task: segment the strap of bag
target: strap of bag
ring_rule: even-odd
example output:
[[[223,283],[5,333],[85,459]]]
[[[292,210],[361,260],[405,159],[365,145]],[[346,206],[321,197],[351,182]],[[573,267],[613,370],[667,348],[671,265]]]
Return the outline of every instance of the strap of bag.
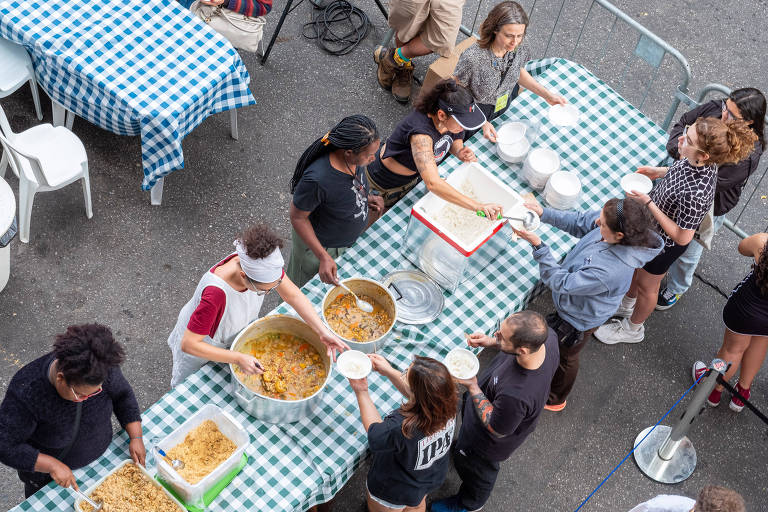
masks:
[[[75,421],[72,438],[66,447],[62,450],[57,458],[61,462],[68,455],[78,435],[81,421],[83,403],[78,401],[76,410]]]

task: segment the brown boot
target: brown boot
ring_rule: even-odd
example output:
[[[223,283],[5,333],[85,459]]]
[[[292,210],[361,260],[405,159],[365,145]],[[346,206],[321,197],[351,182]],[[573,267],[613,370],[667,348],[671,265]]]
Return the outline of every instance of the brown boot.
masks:
[[[379,83],[383,88],[388,90],[392,87],[396,72],[402,68],[393,60],[394,50],[381,47],[378,47],[374,54],[374,59],[378,64],[377,78]]]
[[[394,98],[399,102],[406,103],[409,101],[411,94],[411,87],[413,78],[414,68],[413,63],[408,63],[402,67],[398,68],[395,73],[394,79],[391,86],[391,90]]]

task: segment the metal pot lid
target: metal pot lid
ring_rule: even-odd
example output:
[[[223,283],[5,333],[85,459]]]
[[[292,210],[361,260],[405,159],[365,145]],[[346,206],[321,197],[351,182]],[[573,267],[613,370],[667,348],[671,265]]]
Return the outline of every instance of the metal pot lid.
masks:
[[[444,305],[444,297],[440,288],[436,282],[425,273],[414,270],[402,270],[391,273],[384,277],[382,283],[392,294],[396,300],[398,309],[397,320],[407,324],[424,324],[432,321],[440,315]]]

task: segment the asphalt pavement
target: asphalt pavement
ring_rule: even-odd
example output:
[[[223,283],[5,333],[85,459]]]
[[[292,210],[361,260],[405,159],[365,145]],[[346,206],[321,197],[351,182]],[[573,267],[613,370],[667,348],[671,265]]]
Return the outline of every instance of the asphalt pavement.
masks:
[[[94,217],[86,220],[80,186],[35,196],[30,244],[11,243],[12,277],[0,298],[0,391],[21,366],[50,350],[53,336],[70,324],[99,321],[111,327],[130,355],[123,368],[145,410],[169,389],[171,355],[165,342],[181,307],[191,295],[202,272],[230,251],[234,235],[253,222],[267,222],[289,240],[288,186],[295,162],[306,146],[346,115],[362,112],[374,119],[385,136],[408,111],[377,85],[371,52],[385,30],[384,20],[371,0],[356,2],[369,15],[376,29],[350,55],[328,56],[300,33],[313,8],[305,2],[289,16],[266,67],[252,54],[242,55],[252,78],[251,89],[259,104],[240,111],[240,141],[230,139],[228,115],[212,116],[184,139],[185,168],[167,177],[162,207],[149,206],[149,193],[141,191],[140,139],[117,136],[77,119],[73,130],[83,141],[89,156]],[[573,511],[625,456],[639,431],[655,423],[691,385],[690,366],[695,359],[711,360],[720,345],[724,328],[720,317],[726,294],[747,273],[750,262],[736,253],[737,237],[724,230],[703,257],[694,286],[671,311],[653,313],[646,325],[646,341],[637,345],[606,346],[594,341],[584,349],[579,379],[563,413],[544,412],[536,431],[503,467],[487,511]],[[768,15],[767,0],[731,2],[692,0],[635,2],[623,0],[616,4],[688,57],[693,73],[691,91],[715,81],[732,87],[753,86],[768,92],[768,37],[764,25]],[[630,457],[589,501],[583,510],[621,511],[661,493],[694,496],[706,484],[726,485],[744,494],[749,510],[767,510],[768,427],[747,410],[736,416],[724,404],[695,420],[690,436],[699,460],[693,476],[675,487],[655,483],[641,474]],[[558,19],[559,2],[540,0],[535,7],[530,35],[534,57],[543,56],[551,24],[558,20],[549,55],[568,56],[589,2],[569,1]],[[592,68],[600,77],[617,75],[636,39],[626,30],[618,30],[605,48],[606,60]],[[662,91],[679,78],[673,64],[665,63],[644,109],[654,120],[661,121],[671,93]],[[15,131],[36,125],[28,87],[1,101]],[[738,224],[751,233],[768,226],[768,183],[761,183]],[[335,511],[362,511],[365,465],[335,498]],[[22,501],[22,490],[13,470],[0,466],[0,507],[9,508]],[[598,25],[586,32],[573,58],[584,63],[600,53],[599,35],[607,32]],[[629,68],[626,98],[642,98],[642,83],[650,75],[642,62]],[[753,403],[768,411],[767,370],[760,371],[752,391]],[[459,481],[453,472],[435,498],[455,493]],[[544,312],[552,310],[547,292],[532,301],[531,308]],[[478,1],[470,0],[465,7],[465,24],[471,24]],[[417,76],[423,76],[430,58],[417,60]],[[268,15],[267,35],[272,32],[280,12]],[[664,423],[669,425],[689,399],[685,399]],[[44,100],[45,122],[51,121],[50,102]],[[269,312],[277,303],[272,296],[261,311]],[[6,178],[17,193],[19,183],[9,173]],[[753,178],[744,195],[751,194],[758,182]],[[483,4],[478,23],[493,3]]]

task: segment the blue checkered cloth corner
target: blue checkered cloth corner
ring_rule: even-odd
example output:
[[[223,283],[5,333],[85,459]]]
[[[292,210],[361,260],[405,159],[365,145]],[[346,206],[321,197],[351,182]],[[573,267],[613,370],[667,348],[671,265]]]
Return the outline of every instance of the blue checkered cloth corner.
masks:
[[[1,0],[0,5],[0,36],[23,45],[32,56],[38,81],[50,97],[68,110],[102,128],[121,135],[141,135],[144,190],[148,190],[161,178],[184,165],[181,140],[210,115],[256,103],[248,87],[250,77],[237,51],[222,37],[174,0]]]
[[[273,425],[257,421],[239,408],[230,393],[231,382],[228,367],[210,363],[184,381],[180,386],[166,394],[143,415],[143,425],[147,441],[164,437],[207,402],[220,406],[240,421],[250,433],[249,463],[210,506],[209,510],[301,511],[331,499],[351,477],[367,455],[367,438],[360,420],[356,399],[346,379],[334,370],[317,414],[294,424]],[[582,112],[579,126],[566,128],[554,126],[546,119],[547,103],[527,91],[521,94],[502,118],[493,122],[498,127],[511,119],[540,120],[539,135],[534,146],[546,145],[560,152],[563,168],[579,173],[583,185],[581,209],[600,208],[609,198],[623,196],[619,183],[620,178],[640,165],[659,162],[665,155],[666,133],[582,66],[561,58],[530,62],[526,67],[540,83],[564,96]],[[465,345],[463,333],[482,331],[490,334],[497,319],[524,308],[540,278],[529,243],[509,240],[506,251],[471,280],[461,284],[453,294],[445,294],[445,308],[434,322],[424,325],[395,324],[390,342],[378,351],[398,369],[406,369],[414,354],[443,358],[451,348]],[[365,232],[351,249],[338,260],[340,277],[360,275],[378,280],[394,270],[414,268],[400,253],[413,203],[427,192],[421,183]],[[523,195],[532,190],[520,177],[521,164],[507,164],[498,158],[494,145],[478,134],[468,142],[484,167]],[[120,432],[101,459],[74,474],[86,489],[128,455],[126,433]],[[72,504],[71,494],[51,483],[11,512],[59,510]],[[381,414],[397,408],[403,399],[388,380],[374,373],[368,379],[371,396]],[[557,258],[562,258],[577,240],[560,230],[543,224],[538,232]],[[315,277],[302,289],[318,309],[328,287]],[[447,174],[462,164],[452,156],[439,169]],[[291,313],[289,306],[282,304],[272,313]],[[508,226],[498,236],[510,235]],[[542,202],[541,194],[533,193]]]

